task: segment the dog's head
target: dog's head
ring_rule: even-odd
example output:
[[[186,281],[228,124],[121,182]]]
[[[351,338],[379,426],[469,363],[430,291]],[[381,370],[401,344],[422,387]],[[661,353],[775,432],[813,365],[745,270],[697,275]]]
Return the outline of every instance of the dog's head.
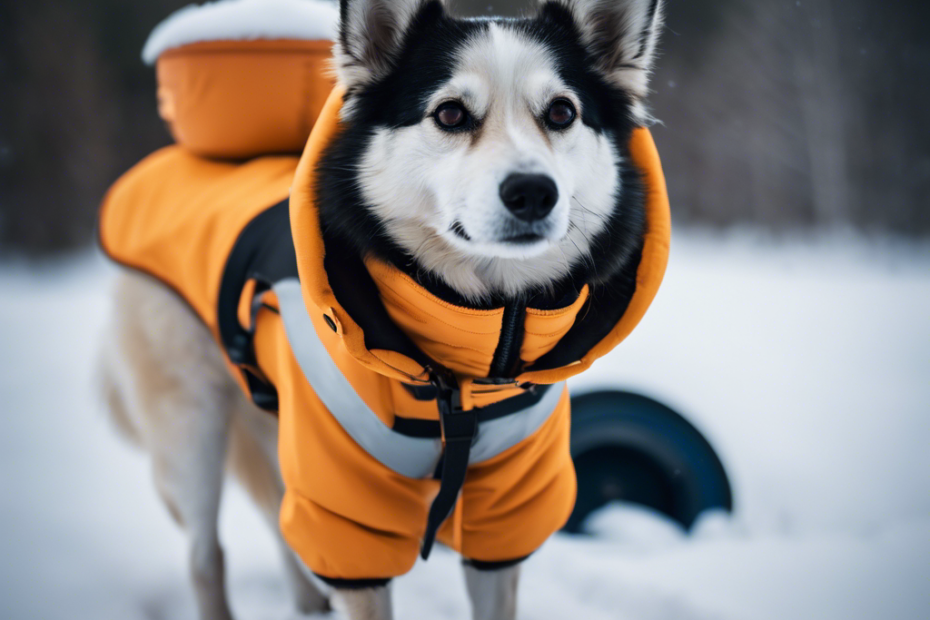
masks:
[[[321,211],[325,226],[353,238],[361,249],[389,245],[466,297],[475,299],[495,294],[511,296],[549,285],[586,263],[625,261],[642,229],[641,205],[624,188],[630,177],[624,151],[632,128],[648,121],[644,100],[661,24],[661,0],[553,0],[542,2],[535,18],[464,20],[450,18],[440,0],[343,0],[335,60],[338,79],[348,92],[342,114],[346,129],[321,164]]]

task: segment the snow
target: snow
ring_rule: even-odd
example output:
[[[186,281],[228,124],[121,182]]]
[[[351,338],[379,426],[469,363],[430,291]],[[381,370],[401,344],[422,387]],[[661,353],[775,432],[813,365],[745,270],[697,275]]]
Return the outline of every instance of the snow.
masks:
[[[576,391],[609,384],[643,391],[681,410],[713,441],[734,481],[736,514],[705,514],[689,537],[670,522],[635,506],[612,505],[589,519],[590,537],[557,536],[526,563],[520,595],[520,620],[875,620],[923,620],[930,617],[930,304],[930,247],[889,240],[882,244],[851,237],[779,241],[749,233],[718,235],[691,231],[675,237],[668,278],[651,311],[630,339],[573,385]],[[93,356],[107,313],[107,289],[114,270],[97,256],[36,266],[0,262],[0,331],[2,412],[0,421],[0,591],[0,617],[6,619],[194,619],[194,603],[187,581],[184,540],[155,496],[145,457],[116,438],[92,393]],[[240,618],[267,620],[290,617],[286,591],[268,529],[236,485],[229,484],[221,521],[234,608]],[[442,549],[394,584],[398,619],[467,620],[469,610],[456,556]]]
[[[338,18],[338,9],[334,3],[321,0],[221,0],[201,5],[190,5],[175,12],[159,24],[150,35],[141,54],[145,63],[152,65],[162,53],[173,48],[197,42],[223,40],[283,39],[330,40],[336,37]]]

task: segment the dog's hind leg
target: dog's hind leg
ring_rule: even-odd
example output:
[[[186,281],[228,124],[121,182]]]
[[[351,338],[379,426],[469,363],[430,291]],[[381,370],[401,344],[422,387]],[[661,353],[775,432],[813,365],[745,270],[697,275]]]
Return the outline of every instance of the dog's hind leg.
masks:
[[[188,535],[190,571],[202,620],[232,620],[226,596],[223,554],[218,537],[218,517],[233,396],[237,388],[226,370],[220,353],[210,333],[183,301],[164,286],[145,276],[128,273],[116,283],[115,312],[107,376],[122,397],[122,425],[132,425],[135,437],[152,458],[156,487],[172,515]]]
[[[295,554],[285,542],[279,528],[278,519],[284,491],[277,454],[278,420],[255,407],[243,397],[237,401],[233,418],[229,461],[232,471],[259,507],[278,538],[283,554],[285,569],[299,611],[305,614],[330,610],[330,600],[311,582]],[[390,589],[383,587],[366,589],[333,589],[332,603],[349,620],[392,620]]]
[[[278,422],[276,418],[258,409],[242,396],[234,408],[229,461],[232,471],[259,507],[278,538],[282,550],[286,573],[299,611],[305,614],[330,610],[330,601],[309,579],[299,560],[283,539],[277,522],[284,493],[277,453]],[[392,620],[390,590],[386,587],[359,589],[333,589],[333,604],[349,620]]]
[[[226,433],[219,419],[201,424],[187,426],[186,437],[178,437],[155,451],[153,460],[156,486],[176,520],[188,535],[190,571],[202,620],[232,620],[226,596],[224,557],[219,541],[217,522],[221,495]],[[193,416],[211,417],[216,412],[207,412],[201,407],[192,407],[188,404],[171,399],[164,402],[165,407],[176,407],[178,412]]]
[[[277,442],[278,426],[277,418],[259,409],[243,396],[238,398],[234,411],[229,458],[231,470],[259,508],[275,535],[281,550],[286,576],[298,610],[305,614],[330,610],[328,598],[312,583],[299,560],[282,537],[278,521],[284,490],[277,454]]]
[[[469,564],[465,564],[464,570],[468,593],[471,600],[474,620],[514,620],[516,616],[516,596],[520,570],[520,566],[516,565],[498,569],[480,570]]]
[[[333,595],[334,607],[345,615],[348,620],[393,620],[391,594],[388,586],[383,587],[356,589],[335,589]]]

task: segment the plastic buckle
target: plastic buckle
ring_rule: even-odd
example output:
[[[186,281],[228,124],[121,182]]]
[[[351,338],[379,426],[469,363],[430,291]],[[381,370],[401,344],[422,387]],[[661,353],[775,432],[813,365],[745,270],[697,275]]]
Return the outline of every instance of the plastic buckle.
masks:
[[[461,393],[456,379],[453,373],[445,368],[440,371],[433,370],[431,374],[431,381],[436,387],[438,392],[437,400],[442,438],[446,443],[463,441],[471,443],[477,435],[478,429],[477,413],[470,411],[463,411],[461,403]]]

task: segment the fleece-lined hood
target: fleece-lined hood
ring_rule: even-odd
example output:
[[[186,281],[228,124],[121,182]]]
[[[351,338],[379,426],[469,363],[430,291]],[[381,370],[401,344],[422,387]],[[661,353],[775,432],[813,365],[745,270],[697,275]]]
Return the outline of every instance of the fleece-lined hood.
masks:
[[[645,185],[646,232],[633,295],[623,314],[613,325],[585,326],[583,322],[606,313],[590,312],[591,305],[596,303],[585,286],[575,303],[560,310],[528,310],[522,326],[526,335],[519,349],[524,369],[516,378],[517,383],[553,384],[580,373],[626,338],[643,317],[659,288],[667,265],[670,235],[670,214],[664,176],[656,149],[648,129],[635,129],[630,146],[633,162],[639,169]],[[338,132],[344,92],[339,87],[330,94],[313,129],[296,171],[290,197],[290,220],[303,298],[309,314],[326,316],[326,324],[334,324],[346,351],[362,365],[383,375],[400,380],[428,380],[428,360],[414,353],[372,348],[360,320],[338,300],[323,262],[326,253],[316,204],[314,174],[322,154]],[[370,259],[366,263],[391,318],[426,356],[470,379],[488,377],[491,356],[500,340],[504,309],[476,310],[455,306],[437,298],[399,270]],[[551,362],[535,369],[533,363],[541,358]],[[588,342],[567,343],[576,335]],[[561,346],[564,352],[552,350]]]

